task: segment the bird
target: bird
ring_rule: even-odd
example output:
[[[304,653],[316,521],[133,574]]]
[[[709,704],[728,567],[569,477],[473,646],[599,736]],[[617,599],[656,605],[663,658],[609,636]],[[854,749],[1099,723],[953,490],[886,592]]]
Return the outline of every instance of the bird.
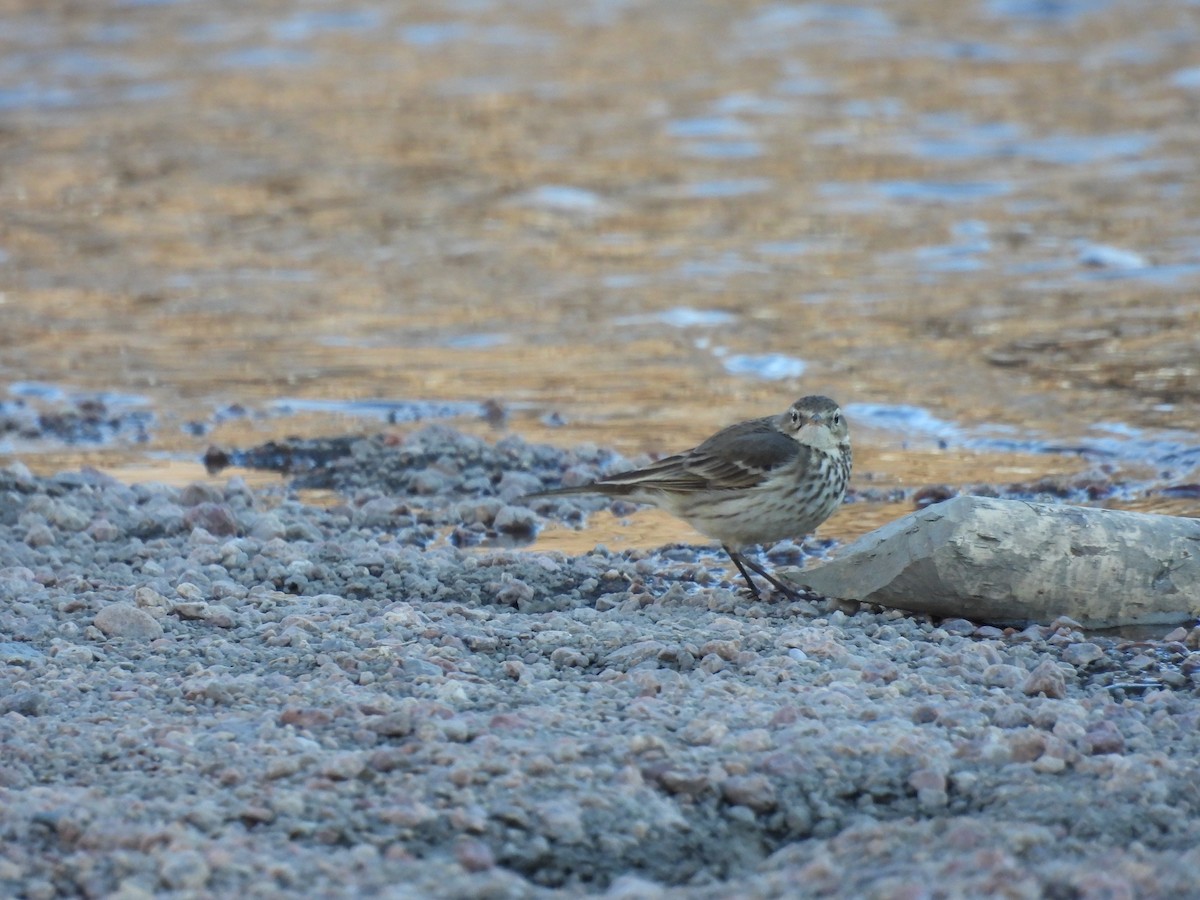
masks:
[[[842,504],[853,462],[848,425],[840,406],[829,397],[813,395],[800,398],[781,414],[754,419],[728,426],[690,450],[664,458],[645,467],[617,473],[580,485],[528,493],[525,499],[592,493],[653,505],[681,519],[702,534],[717,541],[739,571],[753,597],[763,598],[749,572],[753,571],[786,596],[795,599],[797,592],[744,555],[745,548],[808,535]]]

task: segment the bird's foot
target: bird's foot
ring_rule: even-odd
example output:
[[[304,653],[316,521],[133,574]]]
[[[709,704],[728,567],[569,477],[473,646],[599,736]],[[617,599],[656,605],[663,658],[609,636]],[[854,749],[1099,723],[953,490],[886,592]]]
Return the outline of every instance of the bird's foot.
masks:
[[[804,595],[799,591],[785,583],[754,562],[742,555],[725,547],[727,553],[739,571],[746,583],[747,587],[746,593],[753,599],[764,601],[768,599],[754,582],[749,572],[752,571],[766,581],[773,590],[781,594],[790,601],[802,600]]]
[[[769,587],[765,592],[760,588],[756,588],[752,591],[747,591],[755,598],[766,602],[777,594],[781,595],[788,601],[796,601],[805,599],[805,594],[775,578],[766,576],[759,573],[769,583]]]

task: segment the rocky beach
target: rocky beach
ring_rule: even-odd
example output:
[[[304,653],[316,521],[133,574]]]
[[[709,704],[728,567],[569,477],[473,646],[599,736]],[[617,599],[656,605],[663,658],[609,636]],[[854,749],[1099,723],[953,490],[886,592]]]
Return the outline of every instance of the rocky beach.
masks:
[[[1199,634],[1181,628],[1150,641],[1084,634],[1068,620],[1016,630],[865,608],[849,611],[822,600],[750,601],[712,548],[677,546],[653,552],[599,548],[577,558],[491,546],[535,528],[539,518],[516,500],[534,485],[595,474],[619,459],[591,446],[568,452],[508,437],[492,442],[433,425],[398,439],[348,440],[278,489],[252,490],[237,476],[223,486],[127,485],[91,469],[38,478],[18,462],[0,472],[0,894],[25,898],[178,896],[607,897],[1181,897],[1193,894],[1200,842],[1195,760],[1200,751]],[[605,501],[587,498],[546,510],[566,522],[609,514]],[[299,483],[336,487],[341,501],[317,507],[295,499]]]

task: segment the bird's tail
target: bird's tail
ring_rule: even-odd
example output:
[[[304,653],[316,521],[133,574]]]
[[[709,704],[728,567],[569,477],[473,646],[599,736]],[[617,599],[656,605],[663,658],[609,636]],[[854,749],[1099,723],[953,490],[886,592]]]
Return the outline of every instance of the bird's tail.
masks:
[[[632,492],[634,485],[599,482],[592,482],[587,484],[576,486],[555,488],[528,493],[519,499],[526,500],[549,497],[584,494],[598,494],[610,496],[623,496]]]

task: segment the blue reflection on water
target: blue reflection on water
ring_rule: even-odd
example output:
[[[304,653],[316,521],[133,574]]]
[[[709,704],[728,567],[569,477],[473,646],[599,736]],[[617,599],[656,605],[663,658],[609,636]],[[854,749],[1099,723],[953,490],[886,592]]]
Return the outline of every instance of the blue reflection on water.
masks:
[[[1189,471],[1200,464],[1200,450],[1194,434],[1180,431],[1147,431],[1123,423],[1101,422],[1090,425],[1089,433],[1076,439],[1051,439],[1037,433],[1006,425],[989,424],[967,427],[942,419],[921,406],[898,404],[848,403],[844,408],[852,428],[863,427],[898,433],[918,443],[932,440],[942,447],[959,447],[995,452],[1058,454],[1129,463],[1150,463],[1173,468],[1176,472]]]
[[[771,188],[771,180],[764,178],[719,179],[696,182],[684,186],[683,191],[684,195],[693,198],[716,198],[731,197],[764,192]]]
[[[766,380],[778,380],[801,377],[806,368],[806,363],[802,360],[782,354],[771,353],[758,355],[744,354],[733,354],[724,356],[720,359],[726,370],[732,374],[748,376]]]
[[[298,13],[273,25],[270,32],[276,39],[288,41],[299,41],[308,40],[318,35],[339,31],[364,31],[378,28],[383,19],[381,11],[372,9],[359,9],[355,10],[321,10]]]
[[[1025,19],[1046,22],[1076,19],[1088,14],[1102,11],[1110,5],[1110,0],[988,0],[986,7],[990,15],[998,17]]]

